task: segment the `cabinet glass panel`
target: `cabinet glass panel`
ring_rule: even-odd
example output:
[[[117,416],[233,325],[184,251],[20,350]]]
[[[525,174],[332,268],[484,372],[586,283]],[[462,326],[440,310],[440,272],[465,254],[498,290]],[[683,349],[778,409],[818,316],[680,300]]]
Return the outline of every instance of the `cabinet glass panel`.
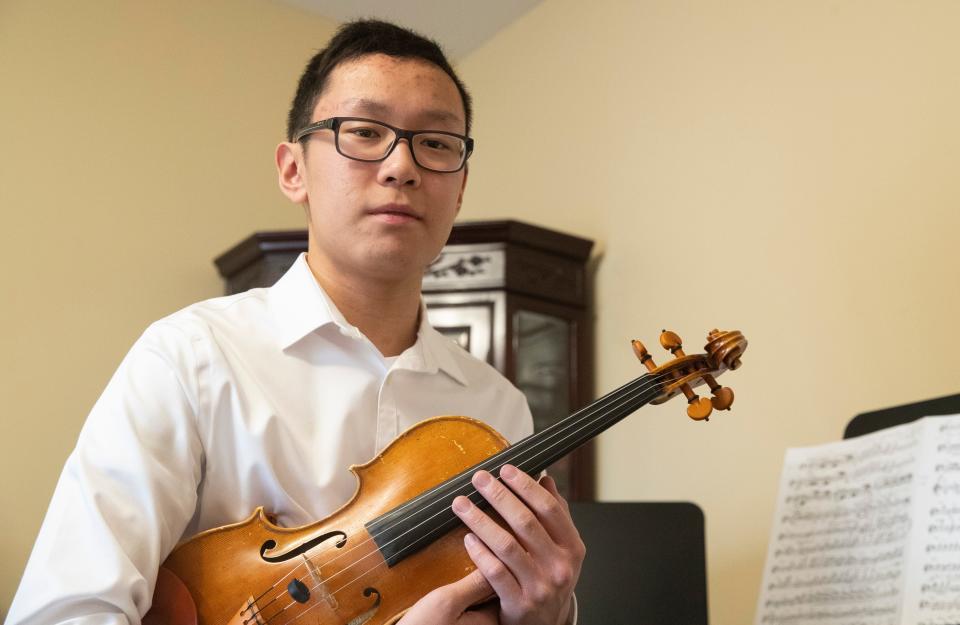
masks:
[[[535,431],[539,431],[570,415],[571,378],[570,373],[570,326],[567,320],[535,312],[521,310],[516,312],[514,320],[516,347],[516,386],[525,394],[533,416]],[[557,482],[560,492],[566,496],[570,491],[571,465],[570,455],[556,462],[548,471]]]

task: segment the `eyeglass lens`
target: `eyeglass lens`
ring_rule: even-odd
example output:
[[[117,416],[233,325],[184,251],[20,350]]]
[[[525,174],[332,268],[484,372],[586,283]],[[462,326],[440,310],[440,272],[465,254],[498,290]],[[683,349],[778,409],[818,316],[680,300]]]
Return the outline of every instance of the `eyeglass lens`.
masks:
[[[338,134],[338,147],[342,154],[348,157],[360,160],[376,161],[385,157],[397,138],[395,132],[388,127],[370,121],[344,120],[340,123]],[[440,133],[423,132],[415,135],[410,145],[416,161],[425,168],[440,171],[453,171],[459,169],[462,164],[466,147],[464,141],[458,137]]]

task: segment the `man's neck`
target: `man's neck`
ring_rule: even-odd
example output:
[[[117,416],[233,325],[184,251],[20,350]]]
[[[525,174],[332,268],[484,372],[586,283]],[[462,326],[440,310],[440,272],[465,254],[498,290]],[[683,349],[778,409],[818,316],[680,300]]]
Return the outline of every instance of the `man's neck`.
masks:
[[[400,282],[364,280],[348,277],[327,269],[312,260],[308,253],[308,264],[315,278],[348,322],[356,327],[370,340],[384,357],[397,356],[415,343],[418,331],[421,281],[410,279]]]

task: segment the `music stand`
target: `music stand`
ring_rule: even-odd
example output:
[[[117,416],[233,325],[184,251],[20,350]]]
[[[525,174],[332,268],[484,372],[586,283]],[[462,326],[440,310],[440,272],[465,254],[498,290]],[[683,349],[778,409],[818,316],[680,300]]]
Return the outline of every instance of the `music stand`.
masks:
[[[579,607],[578,625],[708,625],[704,521],[703,512],[696,504],[684,502],[571,502],[571,512],[587,548],[587,554],[576,591]]]
[[[843,438],[850,438],[873,432],[882,429],[914,421],[926,416],[938,416],[960,414],[960,394],[957,394],[858,414],[846,425]]]

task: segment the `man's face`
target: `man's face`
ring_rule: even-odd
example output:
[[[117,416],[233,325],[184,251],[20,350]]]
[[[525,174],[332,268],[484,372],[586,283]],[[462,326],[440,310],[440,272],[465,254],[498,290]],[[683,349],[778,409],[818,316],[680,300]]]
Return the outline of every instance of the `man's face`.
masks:
[[[402,140],[383,162],[363,162],[349,159],[337,153],[332,129],[314,133],[300,146],[288,144],[297,175],[285,177],[281,145],[278,155],[282,189],[292,200],[309,205],[309,235],[308,259],[314,271],[332,277],[370,279],[378,281],[419,280],[425,267],[435,258],[446,241],[460,205],[466,178],[465,170],[453,173],[437,173],[420,168],[413,160],[408,143]],[[314,108],[312,122],[340,115],[374,119],[396,127],[413,130],[443,130],[462,134],[465,130],[464,111],[460,95],[452,80],[439,68],[422,60],[400,59],[378,54],[339,64],[330,74],[325,89]]]

